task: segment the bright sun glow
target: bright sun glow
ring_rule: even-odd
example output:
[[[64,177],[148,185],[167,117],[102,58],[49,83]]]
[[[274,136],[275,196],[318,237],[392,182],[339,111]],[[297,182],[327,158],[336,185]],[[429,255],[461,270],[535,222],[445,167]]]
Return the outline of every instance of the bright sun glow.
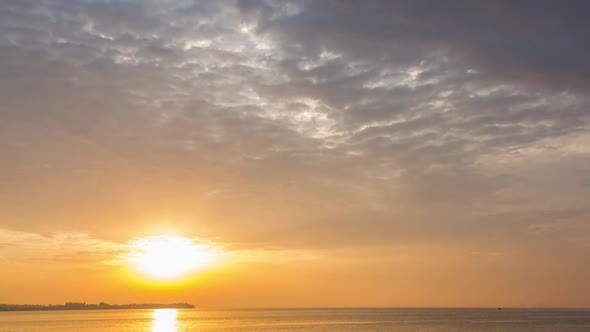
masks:
[[[215,254],[212,248],[206,245],[196,244],[190,239],[182,237],[172,236],[156,236],[152,237],[140,238],[132,243],[133,249],[129,258],[131,262],[140,271],[151,276],[161,278],[171,278],[178,277],[198,268],[204,267],[212,263],[215,257]]]

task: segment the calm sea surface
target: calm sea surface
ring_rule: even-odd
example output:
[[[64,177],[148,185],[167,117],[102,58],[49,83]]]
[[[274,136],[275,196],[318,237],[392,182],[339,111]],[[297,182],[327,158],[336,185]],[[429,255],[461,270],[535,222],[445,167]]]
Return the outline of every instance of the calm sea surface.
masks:
[[[124,331],[147,331],[158,332],[191,331],[207,332],[212,331],[250,332],[275,331],[303,331],[307,332],[342,331],[446,332],[469,332],[494,331],[511,332],[534,331],[581,332],[590,331],[590,310],[552,309],[355,309],[285,309],[259,310],[233,310],[219,311],[188,309],[158,309],[154,310],[55,311],[33,312],[0,312],[0,331]]]

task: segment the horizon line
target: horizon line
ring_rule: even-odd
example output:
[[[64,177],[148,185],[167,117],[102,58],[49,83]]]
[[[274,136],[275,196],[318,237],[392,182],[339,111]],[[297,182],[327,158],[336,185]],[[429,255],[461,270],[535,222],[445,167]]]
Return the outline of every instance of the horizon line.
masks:
[[[87,302],[79,302],[70,301],[61,303],[0,303],[0,306],[5,305],[20,305],[43,306],[62,306],[71,303],[91,305],[98,305],[101,303],[112,306],[141,305],[169,305],[186,304],[195,305],[194,309],[205,310],[301,310],[324,309],[412,309],[500,309],[572,309],[590,310],[590,306],[585,307],[581,306],[262,306],[240,307],[217,307],[213,306],[209,307],[202,307],[190,302],[144,302],[114,303],[110,303],[105,301],[101,301],[97,303]]]

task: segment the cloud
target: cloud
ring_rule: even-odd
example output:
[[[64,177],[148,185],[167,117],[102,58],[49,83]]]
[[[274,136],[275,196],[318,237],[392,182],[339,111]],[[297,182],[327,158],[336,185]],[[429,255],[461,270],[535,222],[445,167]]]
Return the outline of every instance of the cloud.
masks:
[[[0,229],[0,255],[3,263],[16,264],[30,263],[39,264],[47,263],[52,264],[58,263],[75,264],[113,264],[125,251],[124,246],[114,243],[110,241],[95,239],[83,233],[54,233],[48,236],[41,235],[36,233],[13,231],[5,229]]]
[[[95,238],[86,233],[56,232],[46,235],[30,232],[24,232],[0,229],[0,264],[5,264],[5,268],[32,264],[36,266],[47,265],[62,267],[82,266],[89,267],[129,267],[134,264],[135,260],[151,241],[162,241],[163,236],[152,236],[137,238],[121,243]],[[258,244],[238,243],[226,244],[195,238],[171,237],[176,241],[186,244],[187,248],[204,251],[211,255],[215,258],[211,263],[218,264],[222,261],[225,265],[230,262],[234,264],[283,264],[287,262],[298,262],[308,260],[316,260],[320,257],[318,253],[312,250],[290,250],[282,248],[262,247]]]
[[[562,90],[571,89],[587,90],[588,84],[587,77],[588,65],[584,55],[589,52],[583,40],[587,37],[586,23],[582,13],[586,4],[579,1],[569,1],[557,4],[550,2],[523,1],[516,3],[508,1],[497,1],[493,3],[478,1],[466,3],[459,1],[450,1],[435,3],[428,1],[394,1],[383,3],[368,1],[312,1],[295,13],[286,12],[283,8],[291,5],[277,6],[265,1],[251,2],[243,9],[248,13],[257,13],[259,31],[277,36],[291,50],[297,50],[296,57],[320,54],[324,50],[341,53],[351,60],[363,62],[369,60],[382,66],[409,67],[441,55],[448,57],[454,66],[473,68],[483,72],[495,79],[545,85]]]
[[[351,247],[404,242],[479,241],[496,231],[500,242],[526,238],[535,216],[545,213],[548,201],[564,210],[577,209],[589,190],[574,183],[587,181],[587,149],[574,156],[550,152],[575,149],[587,140],[589,115],[586,22],[580,16],[582,3],[520,2],[394,2],[315,1],[303,2],[239,1],[202,2],[182,1],[130,1],[124,2],[43,0],[39,1],[4,1],[1,5],[0,80],[0,126],[2,226],[25,232],[78,232],[120,243],[147,224],[169,222],[195,236],[281,248]],[[555,177],[569,168],[567,185],[547,186],[544,174],[548,162]],[[534,149],[537,163],[527,163]]]

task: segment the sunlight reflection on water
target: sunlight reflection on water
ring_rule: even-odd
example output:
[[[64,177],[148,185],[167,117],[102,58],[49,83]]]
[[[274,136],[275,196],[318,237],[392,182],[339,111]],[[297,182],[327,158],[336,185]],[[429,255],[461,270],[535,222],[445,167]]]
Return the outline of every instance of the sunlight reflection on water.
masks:
[[[152,314],[153,318],[152,328],[152,332],[178,332],[177,317],[177,309],[155,309]]]
[[[183,331],[218,332],[365,332],[508,332],[529,332],[533,331],[590,332],[590,309],[584,309],[439,309],[361,308],[357,309],[349,308],[336,309],[318,308],[316,309],[262,309],[240,310],[196,310],[178,309],[102,310],[5,312],[0,312],[0,331],[5,332],[138,332],[179,332]]]

